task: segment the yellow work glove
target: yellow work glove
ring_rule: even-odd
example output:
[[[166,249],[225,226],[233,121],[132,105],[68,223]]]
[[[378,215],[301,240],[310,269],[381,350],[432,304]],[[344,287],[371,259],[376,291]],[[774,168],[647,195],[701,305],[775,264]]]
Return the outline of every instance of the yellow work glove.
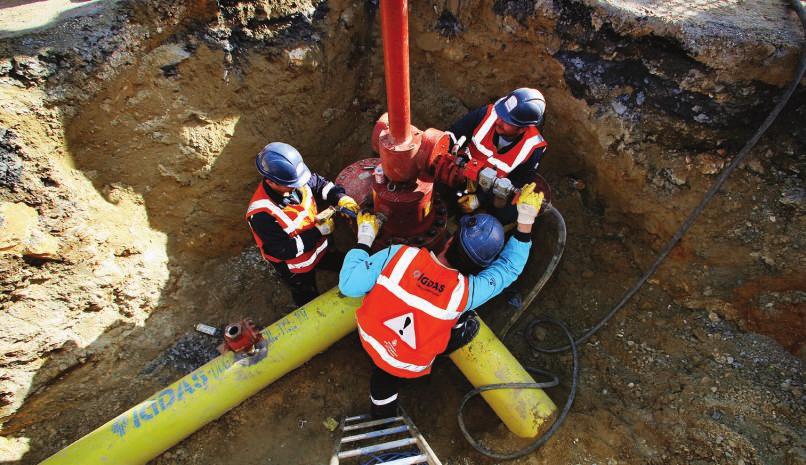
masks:
[[[476,194],[476,186],[474,182],[470,180],[467,180],[466,194],[459,198],[457,202],[461,210],[465,213],[471,213],[480,207],[480,203]]]
[[[520,193],[516,201],[518,215],[517,222],[520,224],[533,224],[536,217],[541,209],[544,198],[543,192],[535,192],[536,185],[535,183],[531,183],[524,186],[521,189]]]
[[[380,222],[375,214],[368,212],[360,212],[357,217],[357,242],[367,246],[371,246],[375,239],[380,227]]]
[[[345,195],[339,199],[338,203],[338,207],[351,211],[356,214],[360,213],[359,212],[360,208],[358,204],[352,197]]]
[[[465,213],[471,213],[477,209],[480,205],[478,198],[475,194],[466,194],[458,199],[457,203],[461,210]]]
[[[332,215],[329,216],[316,222],[316,227],[320,232],[323,236],[331,234],[335,230],[335,225],[334,220]]]

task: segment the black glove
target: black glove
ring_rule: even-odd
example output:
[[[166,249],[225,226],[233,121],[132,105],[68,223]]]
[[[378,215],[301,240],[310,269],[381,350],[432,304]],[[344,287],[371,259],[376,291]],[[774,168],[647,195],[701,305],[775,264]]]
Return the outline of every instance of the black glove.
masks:
[[[477,315],[475,311],[467,311],[459,318],[456,325],[451,330],[451,335],[444,354],[449,354],[469,343],[478,333],[480,325]]]

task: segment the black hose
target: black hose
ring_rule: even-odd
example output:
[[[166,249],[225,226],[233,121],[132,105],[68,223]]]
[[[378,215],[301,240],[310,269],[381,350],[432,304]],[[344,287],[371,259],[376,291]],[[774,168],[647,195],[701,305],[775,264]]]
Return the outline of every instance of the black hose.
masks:
[[[464,422],[463,411],[468,401],[473,397],[481,394],[482,392],[501,389],[543,389],[560,385],[557,376],[545,370],[529,367],[525,367],[527,371],[549,377],[552,381],[531,383],[505,383],[482,386],[467,393],[461,402],[457,414],[459,427],[466,440],[479,452],[489,457],[501,460],[511,460],[528,455],[547,442],[563,423],[567,416],[573,404],[577,387],[579,363],[577,349],[573,336],[565,324],[561,321],[546,318],[532,322],[532,324],[552,324],[560,328],[565,334],[571,348],[573,358],[572,367],[572,382],[567,400],[557,418],[548,430],[533,442],[524,448],[511,452],[500,452],[494,451],[484,446],[469,433]]]
[[[467,441],[480,453],[501,460],[509,460],[525,456],[543,445],[554,433],[565,419],[575,397],[578,377],[578,361],[577,346],[584,343],[604,326],[634,295],[657,270],[671,251],[690,228],[730,175],[746,157],[779,115],[791,97],[806,72],[806,44],[801,49],[801,55],[795,76],[779,101],[752,137],[748,140],[728,167],[723,170],[695,208],[687,217],[670,240],[665,245],[652,265],[624,295],[618,303],[595,325],[579,338],[575,340],[568,329],[562,322],[545,318],[531,321],[526,332],[527,340],[532,349],[547,354],[564,352],[571,349],[573,357],[573,373],[571,389],[564,408],[550,429],[526,448],[510,453],[499,453],[486,448],[470,436],[465,427],[462,415],[463,408],[469,398],[491,389],[511,389],[538,388],[547,383],[520,383],[498,384],[480,387],[467,394],[460,405],[457,415],[460,428]],[[551,323],[561,327],[569,341],[568,345],[552,348],[541,348],[533,340],[535,327],[545,323]],[[789,0],[801,22],[802,27],[806,36],[806,12],[800,0]],[[530,371],[546,374],[544,370],[526,369]],[[529,304],[534,297],[530,291]],[[507,330],[515,323],[511,321]],[[544,283],[538,283],[541,289]]]
[[[778,116],[785,106],[799,84],[806,70],[806,45],[802,49],[801,57],[795,77],[777,104],[753,136],[746,143],[731,163],[718,177],[706,193],[701,201],[688,216],[670,240],[665,245],[652,265],[624,295],[620,301],[595,325],[575,341],[577,345],[583,344],[606,324],[634,295],[657,270],[671,251],[690,228],[730,175],[749,154],[752,149]],[[800,19],[806,35],[806,11],[799,0],[792,0],[792,4]],[[538,350],[544,353],[557,353],[569,350],[570,345],[559,347]]]
[[[535,285],[527,295],[520,307],[512,316],[502,330],[499,336],[502,341],[505,339],[509,331],[520,318],[525,311],[540,292],[553,274],[561,259],[564,251],[567,235],[567,231],[566,224],[562,215],[553,205],[549,204],[546,207],[546,212],[555,218],[557,229],[557,238],[553,255],[545,270]]]

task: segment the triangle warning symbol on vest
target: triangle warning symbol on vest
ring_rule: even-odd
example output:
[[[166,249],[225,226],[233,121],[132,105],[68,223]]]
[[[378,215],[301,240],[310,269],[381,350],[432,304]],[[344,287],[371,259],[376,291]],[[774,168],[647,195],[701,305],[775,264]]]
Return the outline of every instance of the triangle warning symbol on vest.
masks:
[[[384,322],[384,325],[390,329],[396,332],[402,341],[412,348],[416,350],[416,336],[414,326],[414,317],[413,313],[409,313],[390,319]]]

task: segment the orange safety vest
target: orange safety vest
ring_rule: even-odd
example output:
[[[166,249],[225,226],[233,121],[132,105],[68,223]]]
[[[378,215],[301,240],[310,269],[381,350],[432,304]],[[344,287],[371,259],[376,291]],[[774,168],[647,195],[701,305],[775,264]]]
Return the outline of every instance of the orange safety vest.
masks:
[[[508,174],[515,168],[529,158],[534,149],[547,146],[546,141],[535,126],[527,126],[526,131],[518,142],[504,153],[499,153],[493,138],[494,132],[493,127],[498,117],[492,104],[487,107],[487,112],[480,125],[475,129],[469,145],[470,155],[474,157],[481,155],[487,158],[487,163],[498,171],[500,175],[504,176]]]
[[[302,200],[299,204],[282,207],[273,202],[266,192],[261,182],[251,199],[245,216],[261,254],[264,259],[277,263],[285,261],[291,273],[304,273],[312,270],[324,255],[328,244],[327,238],[323,237],[312,250],[305,251],[303,241],[298,235],[302,232],[315,227],[315,218],[318,213],[316,203],[313,198],[313,194],[309,186],[305,185],[300,188],[302,195]],[[248,220],[258,212],[265,212],[273,217],[288,236],[295,239],[298,254],[293,258],[288,260],[282,260],[269,255],[264,252],[262,239],[256,234]]]
[[[404,378],[413,378],[427,375],[436,356],[444,351],[450,338],[451,330],[467,305],[468,295],[468,281],[462,274],[439,263],[428,250],[412,247],[402,246],[384,268],[356,314],[358,330],[362,344],[377,366],[392,375]]]

